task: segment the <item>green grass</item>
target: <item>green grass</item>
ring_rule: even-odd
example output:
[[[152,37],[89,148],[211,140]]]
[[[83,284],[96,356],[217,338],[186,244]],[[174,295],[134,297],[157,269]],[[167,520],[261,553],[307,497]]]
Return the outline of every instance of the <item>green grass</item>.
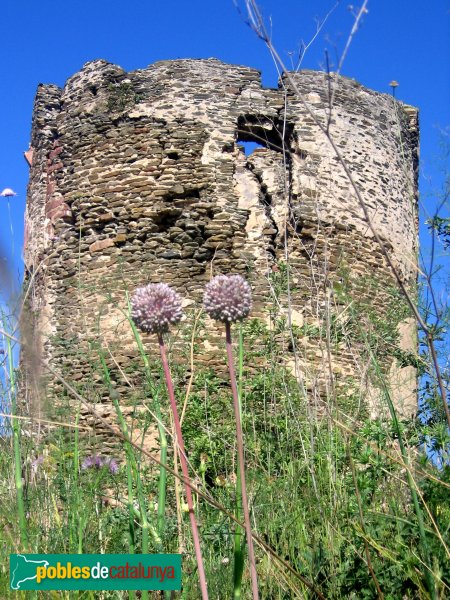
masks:
[[[307,404],[314,396],[314,390],[300,386],[284,363],[279,338],[287,333],[287,323],[273,312],[274,328],[255,318],[244,323],[240,393],[246,452],[247,481],[254,533],[273,550],[271,555],[255,540],[259,587],[263,599],[317,598],[314,588],[326,598],[378,598],[380,589],[385,599],[429,598],[431,585],[438,599],[449,595],[450,577],[448,550],[450,526],[449,494],[448,435],[435,424],[444,418],[429,396],[429,416],[434,409],[435,423],[399,419],[386,405],[387,418],[370,420],[365,410],[356,411],[356,405],[365,399],[355,397],[354,384],[343,382],[329,393],[327,407],[312,413]],[[37,436],[25,435],[30,423],[13,419],[13,433],[5,431],[0,440],[0,547],[2,556],[26,550],[43,553],[76,553],[178,552],[181,538],[184,544],[182,598],[197,600],[200,594],[187,512],[178,516],[173,473],[165,473],[164,515],[161,521],[161,468],[142,453],[116,438],[109,451],[122,465],[116,475],[106,469],[82,469],[85,456],[106,453],[103,443],[80,417],[80,405],[68,394],[59,396],[59,411],[52,414],[50,400],[41,402],[47,408],[45,418],[55,423]],[[183,432],[194,483],[228,512],[236,515],[236,445],[231,394],[227,379],[196,364],[183,425]],[[237,525],[221,510],[194,494],[210,598],[221,600],[233,597]],[[370,371],[374,384],[390,398],[383,366],[389,353],[395,356],[396,340],[391,327],[366,311],[373,324],[369,340],[360,326],[360,309],[354,305],[344,324],[331,321],[332,344],[346,341],[361,350],[360,356],[372,356]],[[167,394],[159,384],[160,372],[154,356],[147,356],[141,347],[142,365],[136,364],[129,375],[142,383],[142,390],[134,389],[136,409],[147,398],[150,384],[159,404],[167,445],[166,463],[173,468],[173,451]],[[90,346],[91,381],[71,382],[81,394],[91,398],[111,393],[111,382],[106,357],[98,343]],[[38,598],[128,598],[127,592],[38,593]],[[185,366],[182,360],[172,367],[180,413],[186,394]],[[8,560],[0,560],[0,598],[31,597],[9,591]],[[158,429],[154,416],[135,410],[134,419],[143,430]],[[307,334],[322,343],[327,327],[303,328],[294,331],[298,341]],[[248,561],[245,553],[241,598],[251,596]],[[421,449],[420,444],[431,435],[435,450],[433,462]],[[15,390],[11,368],[2,393],[6,400]],[[17,467],[19,463],[23,485],[23,512]],[[163,597],[149,591],[148,598]],[[124,409],[119,398],[115,409]],[[188,319],[185,338],[190,339]],[[400,316],[392,313],[393,323]]]

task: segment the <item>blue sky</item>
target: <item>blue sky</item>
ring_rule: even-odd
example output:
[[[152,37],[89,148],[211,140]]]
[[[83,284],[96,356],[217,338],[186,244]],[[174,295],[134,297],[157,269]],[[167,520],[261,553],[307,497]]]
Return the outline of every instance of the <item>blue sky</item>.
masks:
[[[30,1],[3,0],[0,10],[2,26],[0,72],[1,91],[0,98],[0,191],[8,186],[19,194],[10,200],[11,222],[9,218],[7,201],[0,197],[0,241],[18,287],[20,281],[23,220],[28,170],[22,154],[28,147],[34,94],[39,83],[54,83],[61,85],[86,62],[98,58],[104,58],[129,70],[141,68],[155,61],[166,59],[215,57],[227,62],[251,66],[262,70],[264,85],[276,86],[277,75],[269,53],[244,22],[232,0],[168,0],[164,1],[138,0],[84,0],[60,2],[49,0]],[[436,201],[432,191],[442,187],[442,133],[450,124],[449,64],[450,46],[448,4],[442,0],[372,0],[343,67],[342,73],[377,91],[390,92],[389,81],[398,80],[397,98],[420,108],[421,144],[421,194],[427,210],[432,212]],[[316,17],[324,17],[335,4],[332,0],[260,0],[259,4],[271,27],[274,42],[284,61],[290,65],[303,41],[309,43],[316,30]],[[308,51],[302,64],[304,68],[322,69],[324,62],[324,50],[327,49],[334,65],[343,49],[354,20],[348,2],[341,2]]]

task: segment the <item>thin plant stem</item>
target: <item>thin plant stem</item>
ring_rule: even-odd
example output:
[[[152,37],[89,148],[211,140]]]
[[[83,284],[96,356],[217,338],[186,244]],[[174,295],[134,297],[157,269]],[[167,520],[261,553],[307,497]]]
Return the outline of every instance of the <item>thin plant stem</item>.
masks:
[[[234,559],[233,582],[233,595],[235,600],[241,599],[242,578],[244,563],[243,541],[242,537],[243,531],[241,525],[236,525],[234,535]],[[238,390],[239,412],[242,421],[242,394],[243,372],[243,338],[242,325],[240,325],[239,332],[239,369]],[[242,490],[240,469],[237,470],[236,485],[235,516],[238,521],[242,521]]]
[[[208,600],[207,584],[201,551],[199,533],[195,515],[189,476],[186,455],[174,392],[164,341],[162,334],[158,332],[158,338],[161,357],[171,408],[173,415],[176,437],[176,444],[178,445],[186,496],[188,507],[196,558],[197,562],[202,600]]]
[[[253,600],[258,600],[259,596],[255,558],[252,534],[249,511],[246,486],[243,437],[242,427],[240,415],[240,407],[234,367],[233,362],[231,335],[231,326],[229,322],[225,322],[226,336],[226,341],[228,361],[228,365],[233,396],[233,403],[236,423],[238,459],[241,484],[242,502],[247,541],[250,566],[250,570],[252,586],[252,594]]]
[[[21,446],[20,442],[21,432],[20,420],[16,418],[17,408],[14,370],[11,339],[6,336],[6,342],[8,357],[8,365],[10,386],[12,419],[11,420],[13,432],[14,471],[17,500],[17,507],[18,513],[21,545],[24,549],[29,549],[29,543],[27,529],[23,491],[22,469]]]
[[[147,554],[149,550],[149,530],[151,530],[158,550],[162,551],[162,543],[161,539],[154,529],[149,523],[145,506],[146,505],[142,487],[142,483],[139,466],[132,445],[127,441],[126,446],[127,465],[130,464],[135,481],[139,503],[140,511],[140,517],[142,529],[142,553]],[[112,387],[108,368],[101,354],[101,361],[103,366],[105,377],[109,390],[111,399],[114,405],[118,417],[122,432],[127,440],[130,438],[127,424],[120,407],[119,398],[117,393]]]
[[[418,524],[420,544],[422,552],[425,569],[425,578],[431,600],[436,600],[436,590],[434,580],[431,569],[428,565],[430,564],[430,558],[423,517],[423,513],[420,507],[415,485],[410,468],[406,468],[407,479]],[[378,363],[371,352],[372,361],[375,367],[376,372],[382,383],[384,393],[391,417],[395,432],[396,432],[403,461],[406,465],[409,465],[409,458],[403,440],[403,438],[396,412],[389,389],[387,387],[385,380],[381,375],[380,369]]]
[[[177,478],[175,478],[175,493],[177,516],[177,521],[179,544],[179,553],[182,554],[185,552],[185,546],[183,537],[182,524],[182,510],[180,480]],[[178,452],[176,448],[174,448],[174,469],[177,474],[179,474],[178,463]]]
[[[11,233],[12,249],[12,256],[14,257],[15,252],[14,241],[14,235],[13,224],[11,214],[10,203],[8,198],[7,202],[9,219],[10,229]]]
[[[367,563],[370,575],[374,582],[379,600],[384,600],[384,595],[382,591],[377,577],[376,576],[371,559],[368,542],[366,538],[367,536],[362,506],[361,497],[357,480],[355,467],[351,452],[350,445],[347,439],[346,446],[347,444],[347,452],[351,469],[353,482],[355,489],[355,494],[357,502],[361,529],[363,533],[364,545]]]
[[[159,535],[162,536],[165,528],[165,514],[166,492],[167,473],[165,468],[161,468],[160,470],[158,486],[158,496],[157,519],[157,523]],[[164,463],[167,461],[167,441],[164,431],[161,436],[161,428],[158,423],[158,428],[160,435],[160,452],[161,462]],[[160,414],[158,416],[159,421],[160,423]]]
[[[131,555],[135,553],[135,537],[134,515],[135,511],[134,502],[133,479],[133,474],[132,465],[134,456],[132,447],[127,440],[125,444],[127,483],[129,522],[129,551]],[[129,438],[128,430],[120,408],[117,395],[111,386],[111,382],[108,368],[101,352],[100,357],[104,373],[105,380],[108,387],[111,399],[114,405],[121,428],[125,439]],[[134,599],[135,595],[134,591],[128,590],[128,596],[130,600]],[[144,531],[143,533],[143,545],[144,543]]]
[[[127,485],[127,504],[129,515],[129,527],[128,531],[129,547],[129,554],[135,554],[135,538],[134,515],[134,502],[133,481],[130,456],[130,446],[128,442],[125,442],[126,463]],[[130,591],[128,593],[130,599],[136,598],[134,592]]]
[[[77,543],[80,547],[79,531],[79,527],[77,527],[77,519],[79,524],[81,519],[79,515],[80,498],[79,477],[79,431],[78,427],[79,423],[81,408],[81,403],[78,403],[76,416],[75,420],[74,441],[73,466],[74,497],[75,505],[75,509],[72,513],[72,526],[70,529],[70,546],[71,552],[75,539],[78,537]]]
[[[129,442],[126,442],[127,468],[127,479],[130,484],[129,474],[133,469],[135,473],[137,492],[139,505],[139,511],[136,511],[134,504],[129,505],[130,513],[130,517],[134,512],[140,518],[142,531],[142,554],[148,554],[149,550],[149,532],[150,526],[148,521],[141,479],[136,459],[134,455],[133,448]],[[120,409],[118,398],[116,394],[111,393],[111,395],[119,420],[125,438],[129,438],[128,428],[126,422]],[[161,548],[161,541],[154,531],[157,547]],[[147,599],[148,595],[147,590],[141,590],[142,598]],[[130,485],[127,486],[130,493]]]
[[[126,316],[130,325],[142,359],[144,364],[146,375],[147,383],[152,393],[151,394],[153,401],[153,409],[157,419],[161,462],[164,464],[167,462],[167,439],[162,420],[161,408],[158,396],[158,392],[154,389],[150,367],[147,355],[138,330],[130,315],[131,309],[128,296],[127,295],[128,312]],[[166,501],[167,473],[165,468],[160,467],[159,473],[158,492],[157,521],[158,535],[162,539],[165,528],[165,509]]]

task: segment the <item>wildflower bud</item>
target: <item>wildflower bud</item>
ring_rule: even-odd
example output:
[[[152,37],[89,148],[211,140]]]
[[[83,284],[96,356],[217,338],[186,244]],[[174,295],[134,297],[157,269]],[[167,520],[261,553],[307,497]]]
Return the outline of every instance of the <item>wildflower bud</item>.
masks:
[[[248,316],[252,306],[251,290],[250,286],[242,276],[238,275],[220,275],[215,277],[205,286],[204,299],[204,307],[207,313],[214,319],[225,323],[229,323],[244,319]]]
[[[9,188],[5,188],[0,194],[1,197],[10,197],[17,196],[17,195],[13,190]]]
[[[119,466],[117,462],[114,458],[107,457],[99,455],[91,455],[86,457],[81,466],[82,470],[93,469],[100,469],[104,467],[107,467],[111,474],[116,475],[119,471]]]
[[[114,459],[110,459],[106,464],[105,466],[108,466],[108,468],[111,474],[115,475],[118,474],[119,470],[119,466],[116,460]]]
[[[175,291],[166,284],[159,283],[157,284],[149,284],[136,290],[131,301],[131,314],[132,318],[138,327],[143,331],[149,333],[164,333],[168,331],[170,325],[179,322],[182,316],[181,298]]]

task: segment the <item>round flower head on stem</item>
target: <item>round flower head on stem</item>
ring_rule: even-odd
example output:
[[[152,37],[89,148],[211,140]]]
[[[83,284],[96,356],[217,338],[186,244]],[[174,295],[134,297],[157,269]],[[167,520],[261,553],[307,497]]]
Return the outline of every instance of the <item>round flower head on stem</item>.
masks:
[[[1,197],[10,197],[17,196],[17,195],[13,190],[9,188],[5,188],[0,194]]]
[[[182,299],[169,285],[162,283],[157,284],[149,284],[136,290],[131,300],[131,315],[133,320],[140,329],[145,332],[161,334],[167,332],[170,325],[179,322],[182,316]]]
[[[206,312],[214,319],[226,323],[231,323],[246,318],[250,312],[252,305],[251,288],[247,281],[240,275],[218,275],[211,280],[205,287],[204,296],[204,307]]]
[[[81,466],[82,470],[93,469],[100,469],[106,466],[110,472],[115,476],[119,471],[119,466],[116,460],[113,458],[97,455],[91,455],[86,457]]]

